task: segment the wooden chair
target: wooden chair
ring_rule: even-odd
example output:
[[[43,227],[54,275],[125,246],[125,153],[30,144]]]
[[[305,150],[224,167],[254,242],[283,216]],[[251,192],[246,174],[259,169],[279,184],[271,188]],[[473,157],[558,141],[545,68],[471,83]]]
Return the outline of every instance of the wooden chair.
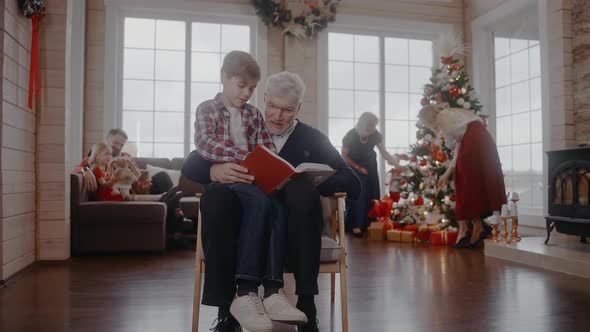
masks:
[[[322,246],[320,258],[320,273],[331,273],[331,286],[330,295],[332,304],[335,298],[335,278],[336,272],[340,274],[341,309],[342,323],[342,331],[348,332],[347,292],[346,271],[346,243],[344,233],[344,221],[345,193],[337,193],[328,200],[323,200],[322,203],[324,211],[324,220],[329,219],[331,221],[328,233],[322,236]],[[199,218],[197,234],[196,259],[196,265],[194,285],[194,296],[193,309],[192,332],[198,332],[199,313],[201,296],[201,277],[205,270],[205,261],[202,247],[201,232],[201,220],[200,207],[198,211]],[[200,204],[200,200],[201,194],[197,192],[196,197],[197,204]],[[325,216],[327,211],[329,211],[329,215]]]

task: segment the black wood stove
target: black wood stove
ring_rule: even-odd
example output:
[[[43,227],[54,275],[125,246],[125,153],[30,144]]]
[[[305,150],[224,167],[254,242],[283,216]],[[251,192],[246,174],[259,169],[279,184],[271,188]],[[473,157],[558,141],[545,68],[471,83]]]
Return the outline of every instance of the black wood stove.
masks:
[[[548,214],[545,218],[547,227],[547,237],[545,243],[546,245],[554,228],[559,233],[581,236],[581,242],[587,243],[585,238],[590,236],[590,146],[584,146],[575,148],[547,152],[549,169],[548,188]]]

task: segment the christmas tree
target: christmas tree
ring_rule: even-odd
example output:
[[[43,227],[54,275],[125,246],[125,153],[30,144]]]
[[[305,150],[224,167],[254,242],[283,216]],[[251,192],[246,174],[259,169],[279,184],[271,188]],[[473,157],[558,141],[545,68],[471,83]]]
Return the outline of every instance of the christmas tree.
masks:
[[[421,223],[438,224],[444,228],[456,222],[454,210],[454,185],[451,177],[448,185],[441,188],[437,187],[439,178],[447,169],[452,159],[452,151],[446,147],[442,137],[436,137],[435,133],[417,122],[416,143],[410,146],[410,151],[406,154],[399,155],[400,159],[406,161],[401,167],[392,169],[388,174],[390,196],[396,202],[393,206],[392,219],[407,224]],[[443,36],[436,44],[441,61],[440,66],[432,71],[430,82],[424,86],[424,93],[421,102],[421,107],[429,105],[449,105],[445,107],[461,108],[472,111],[476,114],[480,113],[482,107],[474,90],[469,83],[469,78],[460,57],[464,55],[465,47],[456,36]]]

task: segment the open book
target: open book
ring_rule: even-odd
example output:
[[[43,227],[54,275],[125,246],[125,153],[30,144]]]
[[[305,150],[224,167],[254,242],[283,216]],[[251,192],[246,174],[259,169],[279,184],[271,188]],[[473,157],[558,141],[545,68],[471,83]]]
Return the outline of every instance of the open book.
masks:
[[[288,162],[264,146],[258,145],[247,157],[240,165],[248,169],[248,174],[255,176],[254,183],[262,189],[267,194],[273,193],[283,188],[289,180],[301,175],[308,177],[316,186],[336,171],[327,165],[314,163],[302,163],[295,168]]]

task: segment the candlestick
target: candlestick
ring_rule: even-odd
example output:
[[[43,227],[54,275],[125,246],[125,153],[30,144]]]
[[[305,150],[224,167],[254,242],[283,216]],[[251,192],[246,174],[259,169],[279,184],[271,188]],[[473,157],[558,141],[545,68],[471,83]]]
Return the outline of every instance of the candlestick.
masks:
[[[503,204],[501,210],[501,217],[503,218],[507,218],[509,215],[509,211],[508,206],[507,204]]]
[[[510,212],[510,216],[517,217],[518,217],[518,209],[516,204],[511,202],[509,212]]]

